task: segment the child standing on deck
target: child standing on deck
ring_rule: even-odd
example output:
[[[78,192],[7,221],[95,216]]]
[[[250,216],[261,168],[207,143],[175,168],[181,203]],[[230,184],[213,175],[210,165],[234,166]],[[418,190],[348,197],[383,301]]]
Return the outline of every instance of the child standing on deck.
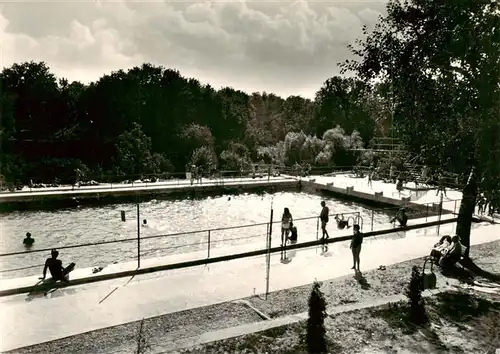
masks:
[[[363,240],[363,236],[361,232],[360,231],[360,226],[356,224],[356,225],[353,226],[353,237],[351,241],[350,248],[352,252],[353,256],[353,267],[350,269],[353,269],[358,272],[360,271],[360,255],[361,247]]]
[[[293,220],[292,216],[289,210],[289,208],[284,208],[284,210],[281,221],[282,222],[281,235],[281,243],[282,247],[285,246],[286,241],[288,237],[290,230],[292,226]]]

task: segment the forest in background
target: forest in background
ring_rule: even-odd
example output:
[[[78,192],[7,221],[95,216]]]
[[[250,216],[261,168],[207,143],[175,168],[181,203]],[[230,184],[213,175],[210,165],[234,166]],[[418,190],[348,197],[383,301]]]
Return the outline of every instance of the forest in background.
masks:
[[[500,5],[494,1],[479,2],[468,0],[459,3],[415,0],[390,0],[383,16],[371,32],[363,27],[363,37],[349,47],[354,58],[339,64],[342,76],[330,77],[318,90],[313,101],[295,95],[284,99],[268,93],[247,93],[228,87],[217,90],[194,79],[183,78],[178,71],[147,64],[125,71],[113,72],[88,85],[55,77],[45,63],[27,62],[4,68],[0,74],[1,154],[1,184],[37,182],[51,183],[56,177],[61,183],[74,182],[76,168],[95,179],[105,176],[119,180],[132,175],[184,172],[191,163],[209,170],[240,170],[257,161],[289,166],[298,163],[327,166],[353,166],[368,155],[359,153],[361,147],[369,147],[373,137],[389,136],[398,138],[417,163],[460,176],[462,183],[468,181],[471,206],[479,194],[500,205]]]
[[[327,80],[318,91],[314,101],[293,95],[285,99],[265,92],[250,94],[228,87],[217,90],[192,78],[184,78],[178,71],[148,64],[107,74],[88,85],[56,77],[44,62],[25,62],[3,69],[0,75],[1,129],[1,174],[5,182],[18,184],[54,182],[71,183],[75,182],[75,170],[79,169],[88,178],[98,179],[103,176],[113,179],[122,180],[131,175],[135,176],[185,171],[187,165],[194,164],[208,170],[247,171],[252,162],[260,161],[282,165],[291,165],[298,163],[327,166],[356,164],[359,154],[349,153],[350,149],[366,146],[374,136],[387,134],[390,112],[387,105],[387,92],[382,85],[373,86],[356,79],[336,77]]]

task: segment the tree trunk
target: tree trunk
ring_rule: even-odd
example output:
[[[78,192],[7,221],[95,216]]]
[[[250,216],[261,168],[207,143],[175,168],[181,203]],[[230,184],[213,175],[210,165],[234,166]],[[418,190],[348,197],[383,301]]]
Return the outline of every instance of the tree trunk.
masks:
[[[456,235],[460,237],[461,243],[467,248],[465,254],[465,258],[469,257],[470,243],[470,236],[473,216],[476,204],[477,192],[477,176],[474,169],[472,169],[467,182],[463,190],[463,195],[460,206],[459,210],[457,223],[456,230]]]

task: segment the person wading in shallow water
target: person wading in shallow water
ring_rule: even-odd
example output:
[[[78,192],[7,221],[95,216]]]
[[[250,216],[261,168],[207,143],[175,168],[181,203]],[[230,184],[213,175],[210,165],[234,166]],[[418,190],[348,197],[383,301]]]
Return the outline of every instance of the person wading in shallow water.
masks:
[[[350,228],[349,223],[348,225],[348,220],[344,220],[344,216],[342,214],[340,218],[339,217],[337,214],[335,217],[335,221],[336,219],[338,229]]]
[[[322,210],[320,214],[321,227],[322,233],[322,240],[330,238],[326,229],[327,224],[329,220],[329,209],[326,205],[325,201],[323,201],[321,202]]]
[[[353,237],[351,241],[350,248],[352,252],[353,258],[353,265],[352,269],[359,272],[360,270],[360,256],[361,248],[363,240],[363,235],[360,231],[360,226],[356,224],[354,225],[353,226]]]
[[[27,247],[28,247],[32,246],[35,241],[31,236],[31,233],[29,232],[26,233],[26,237],[23,241],[23,244]]]

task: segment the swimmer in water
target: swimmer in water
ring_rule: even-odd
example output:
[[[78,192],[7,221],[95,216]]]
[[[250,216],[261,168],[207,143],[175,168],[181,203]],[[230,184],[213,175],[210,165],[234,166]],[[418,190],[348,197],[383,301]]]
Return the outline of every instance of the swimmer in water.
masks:
[[[407,227],[408,217],[406,213],[406,209],[404,208],[400,208],[402,209],[399,209],[396,215],[393,219],[391,219],[390,223],[395,223],[397,220],[400,226],[401,227]]]
[[[350,228],[349,223],[348,225],[348,220],[344,220],[344,216],[342,214],[340,219],[338,215],[336,215],[335,218],[337,225],[338,229]]]
[[[149,226],[147,224],[147,220],[145,219],[144,218],[142,226],[145,227]]]
[[[27,247],[28,247],[32,246],[35,241],[31,236],[31,233],[29,232],[26,233],[26,237],[23,241],[23,244]]]

